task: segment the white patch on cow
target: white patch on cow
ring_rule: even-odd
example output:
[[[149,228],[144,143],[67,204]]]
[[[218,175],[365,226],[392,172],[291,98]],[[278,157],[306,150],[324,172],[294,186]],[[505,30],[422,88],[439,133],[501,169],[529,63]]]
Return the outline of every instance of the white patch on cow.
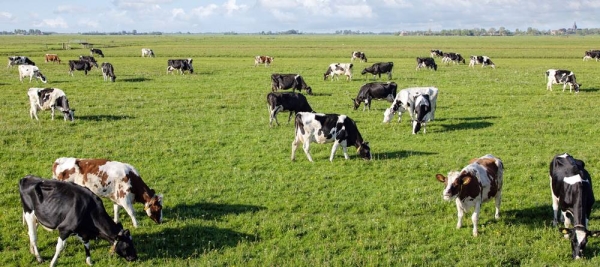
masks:
[[[582,177],[578,174],[579,175],[569,176],[571,177],[566,177],[562,180],[566,183],[572,185],[583,181]]]

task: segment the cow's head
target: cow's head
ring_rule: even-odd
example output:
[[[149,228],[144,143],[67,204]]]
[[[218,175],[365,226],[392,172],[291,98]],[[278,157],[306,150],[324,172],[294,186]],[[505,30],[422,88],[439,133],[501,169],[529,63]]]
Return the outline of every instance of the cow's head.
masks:
[[[129,230],[123,229],[122,225],[119,223],[116,225],[121,229],[117,235],[113,245],[110,250],[117,253],[120,256],[124,258],[128,261],[133,261],[137,259],[137,253],[133,243],[132,237],[131,236]]]
[[[561,233],[568,236],[570,240],[572,249],[572,255],[573,259],[579,259],[583,257],[583,252],[587,244],[588,237],[595,237],[600,236],[600,231],[591,231],[587,230],[585,226],[580,225],[573,228],[560,228]]]
[[[392,119],[394,115],[395,112],[391,109],[393,108],[387,108],[384,112],[383,124],[384,123],[389,123]]]
[[[457,197],[460,192],[462,187],[469,184],[473,178],[469,172],[464,171],[460,172],[453,171],[448,174],[448,178],[441,174],[436,174],[436,179],[441,182],[445,184],[445,188],[443,191],[443,200],[450,200],[453,198]]]
[[[355,98],[351,98],[353,102],[354,111],[355,110],[357,110],[361,103],[361,101],[360,101]]]
[[[313,92],[311,87],[309,87],[305,88],[305,89],[307,93],[307,94],[312,95],[313,95]]]
[[[365,160],[371,160],[372,158],[371,152],[369,147],[368,142],[362,142],[359,146],[357,150],[357,152],[360,156],[362,158]]]
[[[154,195],[149,201],[145,203],[144,209],[149,217],[158,224],[162,223],[162,212],[163,196],[161,195]]]
[[[40,79],[43,83],[47,83],[47,79],[46,78],[40,71],[36,71],[36,78]]]
[[[75,109],[71,109],[67,110],[63,110],[62,113],[63,111],[64,120],[74,121],[74,115]]]

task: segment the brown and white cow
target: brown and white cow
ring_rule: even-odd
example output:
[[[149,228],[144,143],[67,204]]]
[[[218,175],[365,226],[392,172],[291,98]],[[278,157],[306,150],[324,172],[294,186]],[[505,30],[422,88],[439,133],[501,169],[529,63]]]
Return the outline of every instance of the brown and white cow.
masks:
[[[88,188],[94,193],[99,196],[108,198],[113,201],[114,215],[114,221],[119,223],[119,206],[123,207],[131,218],[134,227],[138,227],[133,203],[137,202],[144,203],[144,209],[149,217],[157,223],[162,223],[162,210],[163,196],[155,194],[155,191],[146,185],[134,167],[128,164],[104,159],[88,159],[68,158],[65,157],[57,159],[54,163],[52,168],[53,178],[64,181],[70,181]]]
[[[55,62],[59,64],[61,63],[61,61],[57,54],[45,54],[45,61],[46,63],[51,62]]]
[[[274,57],[268,56],[255,56],[255,61],[254,59],[255,65],[254,64],[255,68],[257,66],[260,64],[265,64],[265,67],[269,66],[273,61],[274,59]]]
[[[481,204],[493,198],[495,199],[495,219],[500,219],[501,194],[503,182],[503,164],[500,159],[488,154],[482,157],[473,159],[460,172],[454,171],[448,173],[448,178],[441,174],[436,174],[436,179],[445,184],[445,188],[443,191],[443,199],[448,201],[455,197],[458,214],[458,219],[457,228],[462,227],[462,219],[465,212],[474,206],[474,211],[471,218],[473,225],[473,236],[477,236],[478,232],[477,225]]]

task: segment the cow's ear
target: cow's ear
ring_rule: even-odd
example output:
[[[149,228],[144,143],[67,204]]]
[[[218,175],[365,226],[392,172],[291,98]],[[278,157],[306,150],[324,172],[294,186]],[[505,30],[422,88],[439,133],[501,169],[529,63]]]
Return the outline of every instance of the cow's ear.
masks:
[[[467,176],[463,178],[462,183],[464,185],[468,185],[471,181],[472,177],[471,179],[471,176]]]
[[[444,175],[440,174],[436,174],[436,179],[441,182],[445,182],[447,179]]]

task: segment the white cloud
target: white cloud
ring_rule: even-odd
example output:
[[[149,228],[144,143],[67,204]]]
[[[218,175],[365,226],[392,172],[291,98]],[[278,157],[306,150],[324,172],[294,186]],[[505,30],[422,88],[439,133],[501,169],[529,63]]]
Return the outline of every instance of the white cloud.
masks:
[[[58,17],[55,19],[44,19],[40,21],[42,22],[35,22],[34,21],[33,26],[43,28],[65,28],[63,29],[69,28],[68,24],[62,17]]]
[[[14,17],[11,13],[7,12],[0,12],[0,20],[12,21],[15,20],[15,15]]]
[[[225,9],[225,13],[228,15],[230,15],[235,12],[238,11],[242,11],[247,9],[248,8],[247,5],[238,5],[236,4],[236,0],[230,0],[226,2],[228,3],[223,4],[223,8]]]
[[[61,5],[57,7],[56,8],[53,12],[53,13],[58,14],[78,14],[88,12],[87,8],[81,6],[75,5]]]

